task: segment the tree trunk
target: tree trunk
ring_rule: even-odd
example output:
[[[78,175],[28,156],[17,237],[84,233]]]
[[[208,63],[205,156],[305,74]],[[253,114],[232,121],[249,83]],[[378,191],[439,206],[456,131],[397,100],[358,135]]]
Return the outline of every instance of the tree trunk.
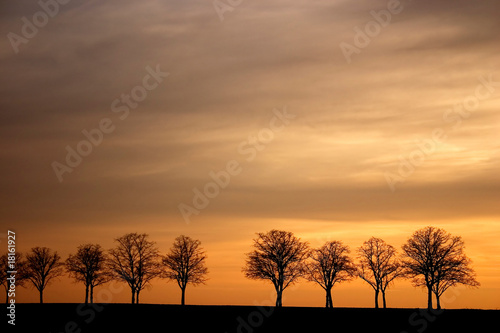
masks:
[[[387,308],[386,303],[386,297],[385,290],[382,290],[383,306],[384,310],[385,309]]]
[[[326,289],[326,308],[333,308],[333,304],[331,292],[331,288],[327,288],[329,289]]]
[[[279,290],[278,288],[277,292],[276,305],[274,306],[278,307],[282,307],[282,290]]]
[[[131,303],[134,304],[135,304],[135,293],[136,295],[135,289],[131,288],[133,289],[131,289],[132,297]]]
[[[432,290],[431,286],[426,287],[428,288],[428,289],[427,306],[428,310],[432,310]]]
[[[379,307],[378,297],[379,295],[379,289],[375,289],[375,308],[378,309]]]
[[[435,294],[436,298],[436,304],[437,310],[441,310],[440,299],[440,297],[437,293]]]
[[[94,286],[91,286],[90,291],[90,303],[93,304],[93,292]]]
[[[39,292],[39,296],[40,304],[43,304],[43,289],[40,289]]]
[[[85,302],[86,306],[88,304],[89,294],[89,285],[86,285],[85,294]]]
[[[186,287],[184,286],[185,287],[181,288],[181,305],[185,305],[185,291]]]
[[[140,289],[137,289],[136,292],[136,304],[139,304],[139,297]]]

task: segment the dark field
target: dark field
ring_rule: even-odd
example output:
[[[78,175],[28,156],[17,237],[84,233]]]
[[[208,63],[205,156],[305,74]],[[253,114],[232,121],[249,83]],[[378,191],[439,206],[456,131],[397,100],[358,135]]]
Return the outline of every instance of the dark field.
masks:
[[[137,305],[125,304],[114,304],[87,306],[79,304],[16,304],[16,327],[7,324],[8,316],[2,315],[2,327],[7,327],[8,331],[45,333],[111,332],[198,332],[244,333],[271,332],[380,332],[388,333],[395,332],[487,332],[497,330],[500,318],[500,310],[443,310],[428,314],[424,309],[394,309],[336,308],[332,309],[289,307],[278,309],[271,307],[243,306],[192,306],[141,304]]]

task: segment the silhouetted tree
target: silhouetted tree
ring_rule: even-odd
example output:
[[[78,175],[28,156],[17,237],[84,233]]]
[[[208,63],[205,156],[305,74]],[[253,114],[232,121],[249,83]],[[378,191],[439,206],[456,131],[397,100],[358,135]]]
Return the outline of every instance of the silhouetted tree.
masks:
[[[96,244],[85,244],[79,246],[76,254],[70,254],[65,263],[66,269],[73,278],[77,281],[83,282],[85,286],[85,304],[88,304],[89,300],[89,291],[90,293],[90,303],[93,303],[93,291],[94,287],[100,285],[109,281],[111,277],[109,273],[106,269],[106,256],[100,245]]]
[[[456,248],[451,250],[454,254],[450,255],[448,259],[443,261],[441,265],[438,265],[434,280],[434,284],[432,290],[436,298],[436,308],[441,310],[440,297],[448,288],[461,284],[473,287],[477,287],[481,285],[479,283],[475,278],[475,271],[470,267],[471,261],[463,252],[464,246],[463,242],[460,238],[460,240],[455,247]]]
[[[470,261],[464,254],[464,243],[461,238],[457,236],[453,236],[442,229],[431,227],[426,228],[416,231],[403,246],[403,264],[408,275],[413,278],[413,282],[415,286],[425,286],[428,292],[427,303],[428,310],[432,310],[432,293],[435,292],[438,304],[438,308],[440,308],[439,298],[446,289],[457,284],[464,284],[472,286],[477,286],[480,284],[475,280],[473,270],[469,267]]]
[[[27,280],[31,281],[31,282],[39,292],[40,303],[43,303],[43,291],[53,278],[57,277],[63,274],[63,270],[60,256],[58,255],[57,251],[53,252],[48,247],[35,247],[26,255],[25,276]]]
[[[181,235],[175,239],[174,243],[168,254],[163,258],[162,262],[165,268],[164,276],[169,279],[176,281],[181,290],[181,304],[185,306],[185,292],[186,288],[189,283],[196,285],[205,283],[207,279],[206,276],[208,270],[205,265],[206,253],[201,247],[201,243],[199,240],[195,240],[187,236]]]
[[[290,232],[276,230],[272,230],[266,233],[257,233],[258,237],[254,241],[254,251],[247,253],[246,266],[242,269],[246,277],[252,279],[263,279],[270,280],[273,284],[277,294],[276,303],[276,307],[282,307],[282,294],[285,289],[299,278],[304,276],[306,272],[305,261],[309,254],[308,243],[302,241]]]
[[[359,261],[357,273],[358,276],[369,284],[375,290],[375,308],[379,308],[378,297],[380,292],[382,292],[383,300],[383,308],[386,308],[386,300],[385,293],[387,288],[393,280],[402,275],[402,270],[399,262],[396,256],[396,249],[379,238],[372,237],[367,241],[365,241],[361,247],[357,249]]]
[[[129,233],[114,240],[119,244],[114,249],[109,250],[109,267],[112,274],[115,279],[122,280],[126,282],[131,289],[132,296],[131,301],[132,304],[138,304],[140,291],[144,289],[152,279],[158,276],[161,272],[159,258],[159,252],[155,245],[156,243],[148,240],[148,234]]]
[[[15,281],[15,286],[18,287],[23,286],[26,279],[25,268],[25,263],[22,258],[22,254],[18,252],[14,253],[10,253],[0,256],[0,284],[5,288],[6,294],[6,303],[8,303],[9,297],[8,295],[10,286],[10,281],[11,275],[14,275]],[[9,264],[9,257],[15,259],[10,261],[15,263],[13,264]],[[8,273],[13,271],[17,273]]]
[[[329,241],[321,247],[311,251],[311,260],[307,266],[307,272],[306,279],[317,283],[326,291],[326,308],[333,308],[333,303],[331,290],[335,284],[346,281],[351,280],[354,276],[356,269],[348,255],[350,251],[348,247],[339,241]]]

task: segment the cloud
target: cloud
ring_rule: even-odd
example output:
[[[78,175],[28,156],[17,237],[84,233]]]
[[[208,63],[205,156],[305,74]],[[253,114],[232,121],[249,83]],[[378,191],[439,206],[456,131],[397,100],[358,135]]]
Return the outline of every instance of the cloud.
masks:
[[[209,181],[208,172],[222,168],[229,159],[243,159],[236,150],[239,144],[268,124],[272,109],[286,105],[297,117],[244,171],[206,214],[233,215],[363,219],[391,217],[424,218],[497,213],[490,199],[498,181],[493,166],[499,155],[495,145],[498,95],[491,96],[457,131],[449,132],[448,146],[435,154],[394,195],[388,189],[382,174],[398,167],[398,156],[412,151],[415,138],[427,139],[433,128],[449,126],[442,121],[445,110],[475,91],[479,76],[491,73],[498,79],[498,29],[497,2],[443,1],[403,2],[405,9],[348,65],[342,55],[338,43],[352,41],[355,26],[363,27],[372,18],[369,11],[385,9],[387,1],[276,2],[272,4],[246,3],[237,8],[221,23],[211,3],[163,1],[140,3],[129,1],[75,3],[65,8],[15,55],[4,38],[0,55],[4,64],[0,83],[2,179],[6,216],[27,223],[51,218],[63,220],[75,213],[83,215],[140,214],[177,216],[176,205],[191,198],[193,188]],[[117,128],[59,185],[51,167],[52,160],[64,161],[67,145],[74,147],[83,137],[81,130],[94,128],[105,117],[112,119]],[[158,64],[171,75],[122,121],[110,109],[111,102],[142,82],[146,67]],[[3,34],[20,29],[20,18],[38,10],[32,2],[20,1],[5,7],[1,28]],[[456,194],[457,189],[474,193],[474,199]]]

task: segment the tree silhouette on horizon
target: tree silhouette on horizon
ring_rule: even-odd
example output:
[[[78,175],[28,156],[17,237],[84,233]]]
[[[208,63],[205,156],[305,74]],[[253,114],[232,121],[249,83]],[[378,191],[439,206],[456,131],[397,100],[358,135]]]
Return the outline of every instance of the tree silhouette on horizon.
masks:
[[[356,269],[348,255],[350,251],[348,246],[344,245],[341,241],[329,241],[319,248],[312,250],[310,256],[311,260],[307,265],[307,270],[306,279],[317,283],[326,291],[326,308],[333,308],[333,303],[331,291],[335,284],[351,280],[354,276]]]
[[[403,246],[403,265],[407,275],[412,278],[414,286],[422,286],[427,288],[427,309],[432,310],[432,293],[436,295],[437,308],[441,309],[440,297],[448,288],[458,284],[462,284],[474,287],[479,286],[479,282],[475,281],[475,274],[473,269],[469,266],[472,261],[464,254],[464,243],[461,237],[457,236],[453,236],[442,229],[430,226],[423,229],[417,230],[407,241]]]
[[[207,257],[204,250],[201,247],[201,242],[184,235],[181,235],[176,238],[170,251],[163,257],[162,262],[165,268],[164,277],[176,281],[181,290],[181,305],[185,305],[185,293],[187,285],[190,284],[196,285],[205,283],[207,279],[206,276],[208,270],[205,265],[205,261]]]
[[[116,239],[117,246],[109,251],[109,258],[108,265],[114,279],[125,281],[131,289],[131,304],[138,304],[140,292],[149,284],[152,279],[157,277],[161,274],[159,258],[159,251],[156,246],[156,243],[148,240],[148,234],[129,233]]]
[[[85,286],[85,304],[89,304],[89,297],[91,305],[93,302],[93,293],[94,287],[108,282],[112,277],[106,269],[107,257],[99,244],[85,244],[79,246],[76,254],[70,254],[65,263],[66,269],[71,277],[72,277],[77,281],[83,282]]]
[[[52,252],[52,250],[46,247],[35,247],[26,255],[25,270],[24,274],[26,279],[30,281],[39,292],[39,297],[40,303],[43,303],[43,292],[46,286],[55,278],[63,274],[62,264],[60,261],[60,257],[56,251]]]
[[[23,259],[23,255],[19,251],[14,253],[7,253],[1,256],[0,257],[0,284],[4,287],[6,294],[6,304],[8,304],[9,297],[8,293],[9,293],[10,284],[8,279],[12,274],[7,272],[11,271],[16,271],[15,278],[15,283],[16,287],[21,286],[19,287],[24,287],[27,277],[25,271],[25,262]],[[14,260],[15,264],[14,269],[10,269],[8,256],[14,256]]]
[[[296,282],[298,278],[303,277],[306,273],[305,261],[309,255],[309,247],[307,242],[303,242],[298,238],[294,236],[292,232],[277,230],[274,229],[266,233],[257,233],[258,237],[254,241],[254,250],[247,254],[246,264],[243,270],[246,277],[250,279],[260,279],[269,280],[272,282],[277,294],[275,307],[282,307],[282,295],[284,290],[290,285]]]
[[[379,308],[379,304],[378,300],[379,292],[382,292],[383,304],[383,308],[386,308],[386,290],[393,280],[402,276],[402,271],[401,266],[396,256],[397,252],[395,248],[379,238],[371,237],[370,239],[364,242],[362,246],[358,248],[357,252],[358,252],[359,263],[357,272],[357,276],[359,277],[369,284],[375,290],[375,308]]]

